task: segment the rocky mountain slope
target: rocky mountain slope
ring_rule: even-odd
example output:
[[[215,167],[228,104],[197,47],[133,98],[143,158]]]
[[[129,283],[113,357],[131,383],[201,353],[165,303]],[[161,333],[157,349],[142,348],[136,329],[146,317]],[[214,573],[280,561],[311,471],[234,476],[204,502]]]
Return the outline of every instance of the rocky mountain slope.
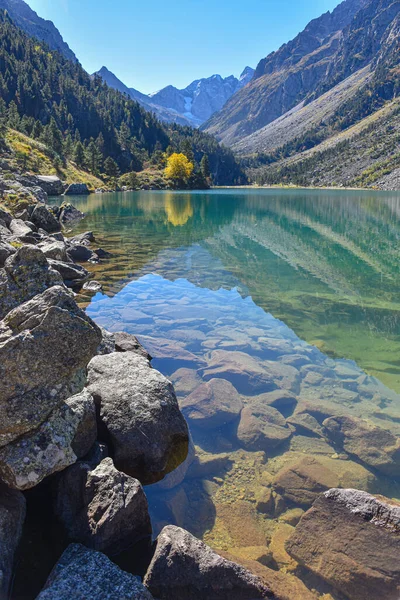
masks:
[[[60,33],[53,23],[38,16],[24,0],[0,0],[0,9],[6,9],[13,21],[29,35],[37,38],[45,42],[52,50],[56,50],[62,53],[69,60],[77,61],[76,56],[63,39]]]
[[[257,132],[240,141],[234,148],[243,153],[261,152],[253,173],[258,181],[265,183],[289,183],[305,185],[371,186],[386,189],[397,189],[399,185],[399,160],[398,151],[399,129],[399,92],[400,88],[398,35],[400,24],[400,3],[392,0],[382,0],[370,4],[359,12],[343,38],[338,53],[330,68],[330,76],[315,92],[316,99],[310,99]]]
[[[207,131],[214,134],[221,140],[230,145],[260,129],[284,114],[321,87],[322,82],[331,81],[334,76],[335,59],[346,40],[350,38],[349,27],[356,14],[368,5],[368,0],[345,0],[331,13],[329,12],[314,20],[293,40],[261,61],[258,65],[250,85],[233,96],[219,113],[215,114],[204,126]],[[357,57],[354,57],[354,69],[347,68],[348,75],[356,70]],[[358,58],[359,67],[364,66],[367,60]]]
[[[230,98],[250,82],[254,74],[254,69],[246,66],[239,79],[233,76],[223,78],[219,75],[215,75],[194,81],[184,89],[178,89],[171,85],[164,88],[159,91],[149,95],[145,95],[133,88],[129,88],[104,66],[97,72],[109,86],[129,95],[133,99],[139,102],[144,108],[153,112],[163,121],[198,127],[223,107]]]

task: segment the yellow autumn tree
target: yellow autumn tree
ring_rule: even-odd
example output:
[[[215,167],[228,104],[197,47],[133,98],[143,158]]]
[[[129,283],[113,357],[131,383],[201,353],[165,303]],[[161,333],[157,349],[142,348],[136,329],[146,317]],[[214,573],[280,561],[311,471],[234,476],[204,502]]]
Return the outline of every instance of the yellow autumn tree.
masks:
[[[165,171],[165,177],[173,181],[177,185],[181,185],[187,182],[192,174],[194,167],[193,163],[189,161],[187,157],[183,154],[173,153],[167,160],[167,165]]]

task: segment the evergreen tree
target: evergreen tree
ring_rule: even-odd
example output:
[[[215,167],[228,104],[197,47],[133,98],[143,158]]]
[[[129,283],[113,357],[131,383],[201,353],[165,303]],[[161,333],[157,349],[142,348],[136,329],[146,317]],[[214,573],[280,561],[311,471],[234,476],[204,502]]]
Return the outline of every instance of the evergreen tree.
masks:
[[[36,139],[40,139],[42,135],[43,131],[43,126],[41,122],[37,120],[34,125],[32,132],[32,137]]]
[[[50,122],[47,128],[47,134],[48,144],[58,155],[62,155],[63,149],[63,137],[61,132],[58,127],[54,117],[51,117]]]
[[[180,148],[181,146],[181,153],[185,155],[189,161],[190,162],[194,165],[195,163],[195,158],[191,141],[187,138],[182,141]]]
[[[8,108],[7,113],[7,123],[9,127],[14,129],[18,129],[20,124],[20,117],[16,103],[13,101],[11,101]]]
[[[211,177],[209,159],[207,154],[204,154],[201,160],[200,167],[201,173],[204,178],[204,179],[209,180]]]
[[[92,139],[88,145],[85,151],[85,162],[88,168],[93,174],[97,175],[100,171],[103,159],[102,154],[94,140]]]
[[[63,153],[66,158],[71,159],[73,155],[74,149],[74,145],[72,137],[70,133],[68,133],[64,141],[63,148]]]
[[[80,141],[78,141],[75,145],[74,147],[73,158],[74,161],[78,167],[83,167],[85,163],[85,151],[84,147]]]
[[[118,177],[120,173],[119,168],[115,160],[111,157],[107,157],[105,161],[104,162],[104,170],[107,176],[111,178],[116,178]]]

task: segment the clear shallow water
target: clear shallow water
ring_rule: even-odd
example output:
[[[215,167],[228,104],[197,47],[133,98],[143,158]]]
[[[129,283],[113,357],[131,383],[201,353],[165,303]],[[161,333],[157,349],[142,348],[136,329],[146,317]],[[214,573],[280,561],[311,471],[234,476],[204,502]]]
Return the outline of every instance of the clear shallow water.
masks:
[[[71,201],[88,216],[75,231],[93,230],[100,246],[113,253],[113,258],[90,268],[104,287],[104,293],[85,299],[88,314],[108,330],[134,332],[155,358],[152,364],[173,381],[190,426],[197,455],[182,482],[175,486],[179,474],[173,473],[160,484],[147,489],[156,533],[165,522],[181,524],[220,550],[226,550],[242,559],[255,558],[255,547],[267,549],[269,565],[284,572],[297,570],[282,549],[293,522],[288,511],[307,508],[307,503],[282,497],[286,505],[282,508],[279,481],[284,470],[306,458],[313,461],[313,472],[319,485],[357,487],[399,498],[398,484],[340,453],[320,435],[319,423],[301,427],[292,420],[300,406],[312,404],[316,415],[346,414],[364,418],[399,435],[400,422],[399,235],[400,196],[384,193],[228,190],[208,193],[174,193],[170,192],[98,195]],[[296,399],[278,405],[279,413],[294,434],[278,445],[245,449],[237,436],[239,418],[207,428],[185,404],[185,398],[202,383],[216,376],[234,383],[245,407],[269,400],[265,395],[277,389]]]

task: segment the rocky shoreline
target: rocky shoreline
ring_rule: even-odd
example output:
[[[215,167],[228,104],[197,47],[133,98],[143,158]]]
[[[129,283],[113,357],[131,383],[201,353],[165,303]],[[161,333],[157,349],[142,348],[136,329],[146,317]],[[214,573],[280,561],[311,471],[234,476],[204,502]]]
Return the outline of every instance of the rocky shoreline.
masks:
[[[99,261],[107,257],[101,249],[91,250],[96,237],[90,232],[67,239],[62,228],[83,215],[67,203],[58,208],[46,206],[46,185],[25,178],[21,195],[26,199],[11,212],[0,210],[0,481],[0,599],[20,597],[20,579],[27,578],[24,591],[42,600],[67,598],[173,600],[296,600],[283,582],[286,575],[264,566],[260,575],[251,563],[247,569],[230,556],[222,557],[184,529],[167,523],[154,541],[144,486],[162,481],[169,472],[174,479],[173,486],[182,481],[195,456],[184,414],[210,429],[241,417],[237,435],[244,447],[258,450],[261,438],[276,446],[291,437],[294,428],[319,428],[305,413],[288,423],[274,407],[280,400],[292,402],[290,393],[272,398],[269,406],[244,406],[236,389],[224,379],[225,357],[215,351],[213,365],[199,365],[210,381],[198,387],[179,405],[172,383],[151,366],[151,357],[132,334],[105,332],[77,306],[73,292],[90,283],[90,272],[78,263]],[[274,489],[307,496],[304,510],[294,517],[285,545],[286,551],[308,572],[337,591],[323,595],[324,599],[374,600],[379,589],[384,599],[395,600],[400,590],[400,504],[354,490],[326,490],[315,477],[313,459],[304,457],[302,463],[279,474]],[[400,453],[395,434],[379,438],[380,454],[357,443],[360,437],[373,440],[383,433],[363,428],[357,419],[331,417],[324,420],[324,429],[345,451],[393,478],[398,477]],[[256,394],[261,381],[255,364],[247,364],[245,378],[235,363],[238,391],[250,381]],[[275,491],[257,500],[267,510],[275,510],[280,498]],[[37,553],[38,573],[24,572],[25,557]],[[364,549],[373,540],[369,553]]]

